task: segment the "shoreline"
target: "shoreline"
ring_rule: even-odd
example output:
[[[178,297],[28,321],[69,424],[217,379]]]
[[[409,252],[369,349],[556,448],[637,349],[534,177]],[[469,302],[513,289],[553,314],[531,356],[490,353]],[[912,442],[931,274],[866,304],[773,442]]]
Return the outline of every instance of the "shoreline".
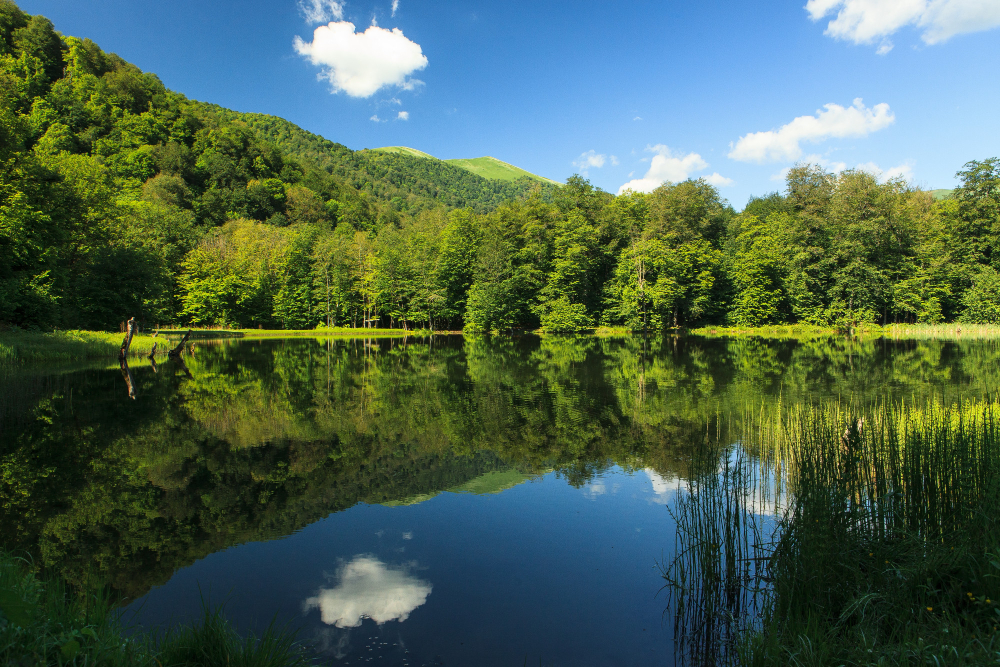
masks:
[[[846,332],[835,328],[810,325],[776,325],[752,328],[730,327],[703,327],[691,329],[670,329],[645,335],[655,336],[691,336],[707,338],[779,338],[806,340],[825,337],[906,340],[973,340],[1000,339],[1000,326],[955,323],[942,325],[898,324],[884,326],[868,325]],[[65,362],[92,359],[116,359],[125,334],[114,332],[78,331],[39,332],[14,329],[0,332],[0,365],[50,361]],[[247,329],[191,329],[191,340],[253,340],[295,338],[397,338],[466,335],[463,331],[433,331],[424,329],[354,328],[324,328],[307,330]],[[135,335],[128,355],[130,359],[148,356],[157,343],[156,356],[163,356],[188,329],[177,328]],[[544,336],[575,335],[601,338],[624,337],[644,334],[624,327],[598,327],[575,334],[548,333],[540,330],[520,332]]]

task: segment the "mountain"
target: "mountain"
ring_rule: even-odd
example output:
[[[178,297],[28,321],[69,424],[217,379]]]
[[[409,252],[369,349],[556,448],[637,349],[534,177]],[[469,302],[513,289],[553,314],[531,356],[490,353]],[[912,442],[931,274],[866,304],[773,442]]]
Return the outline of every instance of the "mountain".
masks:
[[[391,146],[371,149],[378,152],[406,155],[421,158],[434,160],[455,166],[487,179],[507,181],[516,181],[522,178],[526,178],[549,185],[563,185],[557,181],[539,176],[511,164],[490,156],[475,158],[463,158],[442,160],[422,151],[404,146]]]
[[[949,197],[953,194],[954,190],[952,189],[936,189],[929,192],[935,200],[940,200],[945,199]]]
[[[405,147],[355,151],[303,129],[282,118],[265,114],[236,112],[213,104],[195,103],[214,115],[227,121],[248,125],[260,140],[276,147],[305,166],[319,169],[346,182],[356,190],[369,193],[379,200],[388,202],[395,211],[414,212],[441,205],[450,208],[470,208],[479,213],[489,212],[504,202],[522,199],[540,186],[543,200],[550,201],[557,182],[535,176],[510,165],[519,175],[507,170],[503,177],[487,174],[478,174],[473,170],[435,158],[426,153]]]

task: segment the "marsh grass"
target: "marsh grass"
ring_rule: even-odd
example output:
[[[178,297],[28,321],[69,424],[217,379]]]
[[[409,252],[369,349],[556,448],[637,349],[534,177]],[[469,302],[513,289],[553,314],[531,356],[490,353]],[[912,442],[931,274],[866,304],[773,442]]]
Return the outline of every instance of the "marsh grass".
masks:
[[[206,608],[201,623],[170,630],[160,638],[140,633],[125,634],[111,600],[102,594],[76,595],[57,582],[43,582],[34,575],[27,561],[0,551],[0,664],[21,666],[54,665],[133,667],[301,667],[310,664],[292,634],[271,625],[259,636],[242,637],[227,621],[221,608]]]
[[[911,324],[888,325],[882,328],[883,336],[895,339],[937,339],[950,340],[973,339],[993,339],[1000,338],[1000,326],[996,325],[954,323],[937,325],[925,324]]]
[[[65,362],[99,358],[117,359],[124,335],[120,333],[112,333],[81,331],[36,332],[20,330],[0,331],[0,364],[10,365],[28,362],[51,361]],[[164,339],[141,334],[134,336],[130,350],[130,357],[145,356],[149,354],[155,342],[159,342],[157,354],[166,354],[167,350]]]
[[[739,446],[721,449],[710,447],[694,455],[688,487],[671,510],[677,528],[674,559],[660,566],[669,592],[669,606],[674,613],[677,660],[680,664],[712,665],[732,663],[738,640],[757,626],[766,590],[761,584],[766,557],[761,553],[762,539],[767,533],[774,505],[772,477]]]
[[[704,494],[691,493],[677,503],[679,540],[695,544],[682,559],[684,578],[678,582],[681,565],[673,564],[668,582],[697,613],[675,604],[680,652],[706,664],[813,665],[996,664],[1000,657],[1000,464],[1000,406],[994,401],[972,401],[951,406],[892,404],[846,407],[838,405],[786,413],[779,410],[754,416],[742,446],[755,455],[761,472],[739,472],[771,481],[753,484],[742,494],[726,487],[725,469],[715,475],[719,481],[703,483]],[[743,526],[744,543],[715,529],[695,531],[691,526],[728,524]],[[771,532],[750,528],[763,506],[776,512]],[[725,627],[715,642],[708,642],[699,615]],[[721,606],[712,600],[741,596],[755,605]],[[723,537],[718,543],[725,556],[710,549],[717,534]],[[723,570],[716,563],[721,560],[735,563]],[[744,593],[726,592],[740,584]],[[684,642],[700,651],[684,650]]]

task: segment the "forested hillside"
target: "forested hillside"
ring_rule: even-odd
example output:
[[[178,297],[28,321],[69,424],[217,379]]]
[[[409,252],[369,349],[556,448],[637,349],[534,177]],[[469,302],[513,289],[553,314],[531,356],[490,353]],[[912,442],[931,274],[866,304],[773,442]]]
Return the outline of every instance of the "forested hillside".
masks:
[[[962,185],[941,201],[898,180],[885,183],[860,170],[832,174],[805,164],[790,170],[784,192],[752,200],[739,215],[703,180],[664,185],[650,194],[611,195],[574,176],[563,188],[523,181],[491,181],[445,163],[401,154],[350,150],[272,116],[239,113],[187,99],[89,40],[60,36],[43,16],[27,16],[8,0],[0,0],[0,322],[24,327],[108,329],[132,315],[145,323],[285,327],[400,325],[499,330],[523,327],[563,331],[604,324],[653,329],[709,323],[751,325],[796,321],[837,325],[858,322],[967,320],[1000,324],[1000,160],[969,162],[959,174]]]

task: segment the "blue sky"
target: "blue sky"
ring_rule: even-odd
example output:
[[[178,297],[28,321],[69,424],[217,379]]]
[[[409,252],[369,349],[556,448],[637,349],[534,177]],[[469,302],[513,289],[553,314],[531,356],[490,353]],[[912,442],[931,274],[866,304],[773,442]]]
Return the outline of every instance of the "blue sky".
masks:
[[[833,170],[857,166],[907,178],[924,188],[953,187],[955,173],[967,161],[1000,155],[1000,0],[814,0],[790,2],[522,2],[394,0],[330,0],[175,0],[153,3],[130,0],[19,0],[24,11],[47,15],[64,34],[86,37],[160,77],[167,86],[191,97],[238,110],[275,114],[353,149],[405,144],[443,158],[493,156],[555,180],[581,171],[595,184],[614,193],[627,184],[639,190],[688,176],[709,178],[738,209],[749,196],[782,189],[781,173],[798,160],[818,161]]]

